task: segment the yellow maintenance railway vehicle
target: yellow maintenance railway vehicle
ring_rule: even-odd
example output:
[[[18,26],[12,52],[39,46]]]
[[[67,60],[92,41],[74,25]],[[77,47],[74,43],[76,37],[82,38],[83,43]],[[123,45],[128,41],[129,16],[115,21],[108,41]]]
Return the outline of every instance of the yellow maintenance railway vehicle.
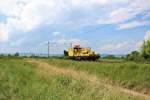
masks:
[[[90,49],[92,48],[83,48],[79,46],[81,45],[75,45],[74,47],[68,48],[67,52],[65,49],[64,54],[66,56],[67,56],[72,59],[80,61],[81,60],[90,60],[94,61],[99,59],[100,58],[100,54],[96,54],[95,52]]]

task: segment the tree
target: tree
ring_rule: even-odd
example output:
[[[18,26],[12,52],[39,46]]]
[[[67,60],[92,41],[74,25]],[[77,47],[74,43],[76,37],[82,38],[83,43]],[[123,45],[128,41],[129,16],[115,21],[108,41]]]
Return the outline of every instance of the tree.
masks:
[[[0,57],[4,57],[5,55],[4,54],[0,54]]]
[[[146,41],[145,40],[142,46],[141,51],[142,57],[144,57],[146,59],[150,59],[150,40]]]
[[[8,57],[11,57],[13,55],[9,54],[8,53]]]
[[[127,60],[137,61],[140,60],[141,56],[140,58],[140,53],[137,51],[133,51],[133,53],[132,51],[130,55],[129,53],[126,57]]]
[[[19,56],[19,53],[17,52],[13,55],[17,57]]]

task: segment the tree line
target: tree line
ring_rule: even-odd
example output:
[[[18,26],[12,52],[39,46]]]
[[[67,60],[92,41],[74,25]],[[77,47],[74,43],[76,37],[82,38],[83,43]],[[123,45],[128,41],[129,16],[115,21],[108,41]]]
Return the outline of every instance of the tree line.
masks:
[[[139,51],[134,51],[129,54],[124,58],[127,60],[138,61],[142,61],[146,60],[149,61],[150,59],[150,40],[146,41],[144,41],[142,46],[141,47]]]

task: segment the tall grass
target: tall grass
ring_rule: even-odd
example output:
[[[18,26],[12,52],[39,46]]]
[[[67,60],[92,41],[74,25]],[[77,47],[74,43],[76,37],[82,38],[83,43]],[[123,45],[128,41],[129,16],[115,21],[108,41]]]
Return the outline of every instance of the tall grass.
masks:
[[[75,70],[83,70],[88,72],[89,73],[94,74],[100,78],[102,79],[106,79],[111,81],[111,83],[118,84],[127,88],[134,89],[138,91],[141,91],[145,93],[150,93],[150,64],[144,64],[133,62],[125,62],[121,61],[117,62],[118,61],[112,62],[114,61],[108,62],[110,61],[98,62],[80,62],[68,60],[52,59],[48,59],[47,62],[52,65],[59,66],[57,67],[71,68]]]
[[[0,100],[103,100],[130,100],[135,100],[136,98],[120,93],[116,91],[111,91],[102,86],[98,85],[99,86],[93,86],[89,85],[87,81],[81,80],[77,80],[67,76],[61,75],[54,75],[48,76],[50,75],[42,76],[38,74],[40,73],[37,73],[37,69],[36,65],[27,63],[24,59],[11,59],[8,58],[4,59],[0,59]],[[67,61],[62,61],[58,64],[63,64],[63,66],[66,66]],[[53,62],[57,62],[59,60],[53,60]],[[76,66],[76,62],[72,62],[74,66],[74,63]]]

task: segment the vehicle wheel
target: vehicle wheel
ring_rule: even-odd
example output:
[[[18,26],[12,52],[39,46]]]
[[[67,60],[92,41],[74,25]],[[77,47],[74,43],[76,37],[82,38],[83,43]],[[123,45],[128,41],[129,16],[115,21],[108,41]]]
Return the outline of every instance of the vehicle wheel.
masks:
[[[83,59],[80,57],[76,57],[77,62],[78,61],[81,61]]]

